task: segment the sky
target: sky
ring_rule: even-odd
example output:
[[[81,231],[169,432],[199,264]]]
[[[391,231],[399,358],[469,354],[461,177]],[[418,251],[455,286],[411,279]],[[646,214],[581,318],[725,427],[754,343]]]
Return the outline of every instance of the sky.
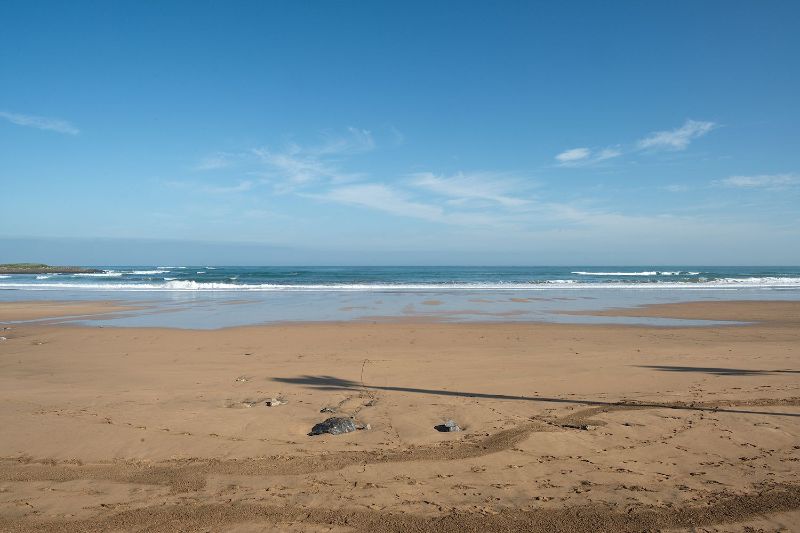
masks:
[[[556,2],[265,2],[144,1],[62,2],[2,0],[0,10],[0,260],[87,264],[271,264],[694,265],[800,265],[800,3],[792,1]]]

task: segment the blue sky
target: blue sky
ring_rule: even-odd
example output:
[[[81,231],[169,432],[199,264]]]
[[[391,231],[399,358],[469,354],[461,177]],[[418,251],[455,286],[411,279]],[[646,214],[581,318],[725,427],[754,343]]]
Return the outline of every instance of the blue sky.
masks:
[[[800,39],[798,2],[397,2],[5,2],[0,7],[0,259],[109,264],[149,264],[184,258],[219,264],[800,264]]]

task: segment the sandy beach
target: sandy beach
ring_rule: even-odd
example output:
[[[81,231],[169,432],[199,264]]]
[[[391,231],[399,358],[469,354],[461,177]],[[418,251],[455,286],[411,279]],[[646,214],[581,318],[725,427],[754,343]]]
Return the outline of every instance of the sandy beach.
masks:
[[[94,327],[8,322],[52,317],[114,313],[125,308],[115,303],[0,303],[0,437],[0,530],[7,531],[602,531],[682,530],[725,531],[792,531],[800,525],[800,302],[704,302],[604,311],[608,315],[734,320],[748,324],[707,327],[671,327],[521,323],[440,323],[421,320],[270,325],[208,330]],[[330,416],[351,416],[371,428],[342,435],[308,436],[312,426]],[[433,427],[453,418],[464,431],[443,434]],[[273,408],[263,403],[273,397],[288,402]]]

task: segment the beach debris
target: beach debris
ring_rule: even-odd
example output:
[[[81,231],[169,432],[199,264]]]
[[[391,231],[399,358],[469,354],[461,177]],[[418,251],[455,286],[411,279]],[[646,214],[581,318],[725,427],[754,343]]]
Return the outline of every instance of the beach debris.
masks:
[[[456,422],[452,419],[448,419],[444,424],[435,425],[434,429],[440,432],[457,432],[462,430]]]
[[[7,339],[8,338],[4,336],[0,336],[0,341],[6,341]]]
[[[257,406],[262,405],[269,407],[275,407],[287,404],[289,401],[281,397],[271,397],[265,398],[261,398],[251,399],[246,399],[238,403],[240,405],[248,408]],[[234,404],[233,405],[229,405],[229,407],[233,407],[238,404]]]
[[[274,407],[286,404],[288,403],[285,399],[281,398],[269,398],[263,403],[268,407]]]
[[[328,406],[324,407],[320,410],[320,413],[334,413],[336,412],[336,408],[332,407],[326,407]]]
[[[330,417],[324,421],[314,425],[309,434],[311,436],[327,433],[335,435],[352,432],[358,430],[371,430],[371,424],[357,424],[352,418],[346,417]]]
[[[235,379],[236,382],[245,382],[249,381],[249,378],[245,376],[240,376]]]

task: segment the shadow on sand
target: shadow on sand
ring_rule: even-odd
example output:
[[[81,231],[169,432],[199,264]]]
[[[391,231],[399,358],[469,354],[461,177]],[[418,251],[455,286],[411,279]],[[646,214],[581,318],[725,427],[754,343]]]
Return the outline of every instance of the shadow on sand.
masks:
[[[327,375],[316,376],[306,375],[293,378],[272,378],[276,382],[299,385],[305,385],[319,390],[336,391],[359,391],[365,388],[377,390],[470,398],[479,398],[499,400],[514,400],[563,404],[618,407],[625,406],[647,408],[663,408],[683,410],[779,416],[800,417],[800,413],[770,412],[728,408],[723,406],[704,405],[700,402],[694,403],[657,403],[633,401],[612,402],[586,399],[575,399],[555,398],[539,396],[523,396],[499,394],[480,393],[395,386],[379,386],[363,385],[354,381]],[[785,402],[779,405],[795,405]],[[769,405],[766,401],[760,404]],[[753,405],[759,405],[757,401]]]
[[[704,373],[721,376],[742,376],[765,375],[785,373],[788,374],[796,374],[800,372],[796,370],[756,370],[729,368],[707,367],[672,366],[650,365],[638,365],[638,368],[644,368],[662,371],[673,372],[689,372]]]

